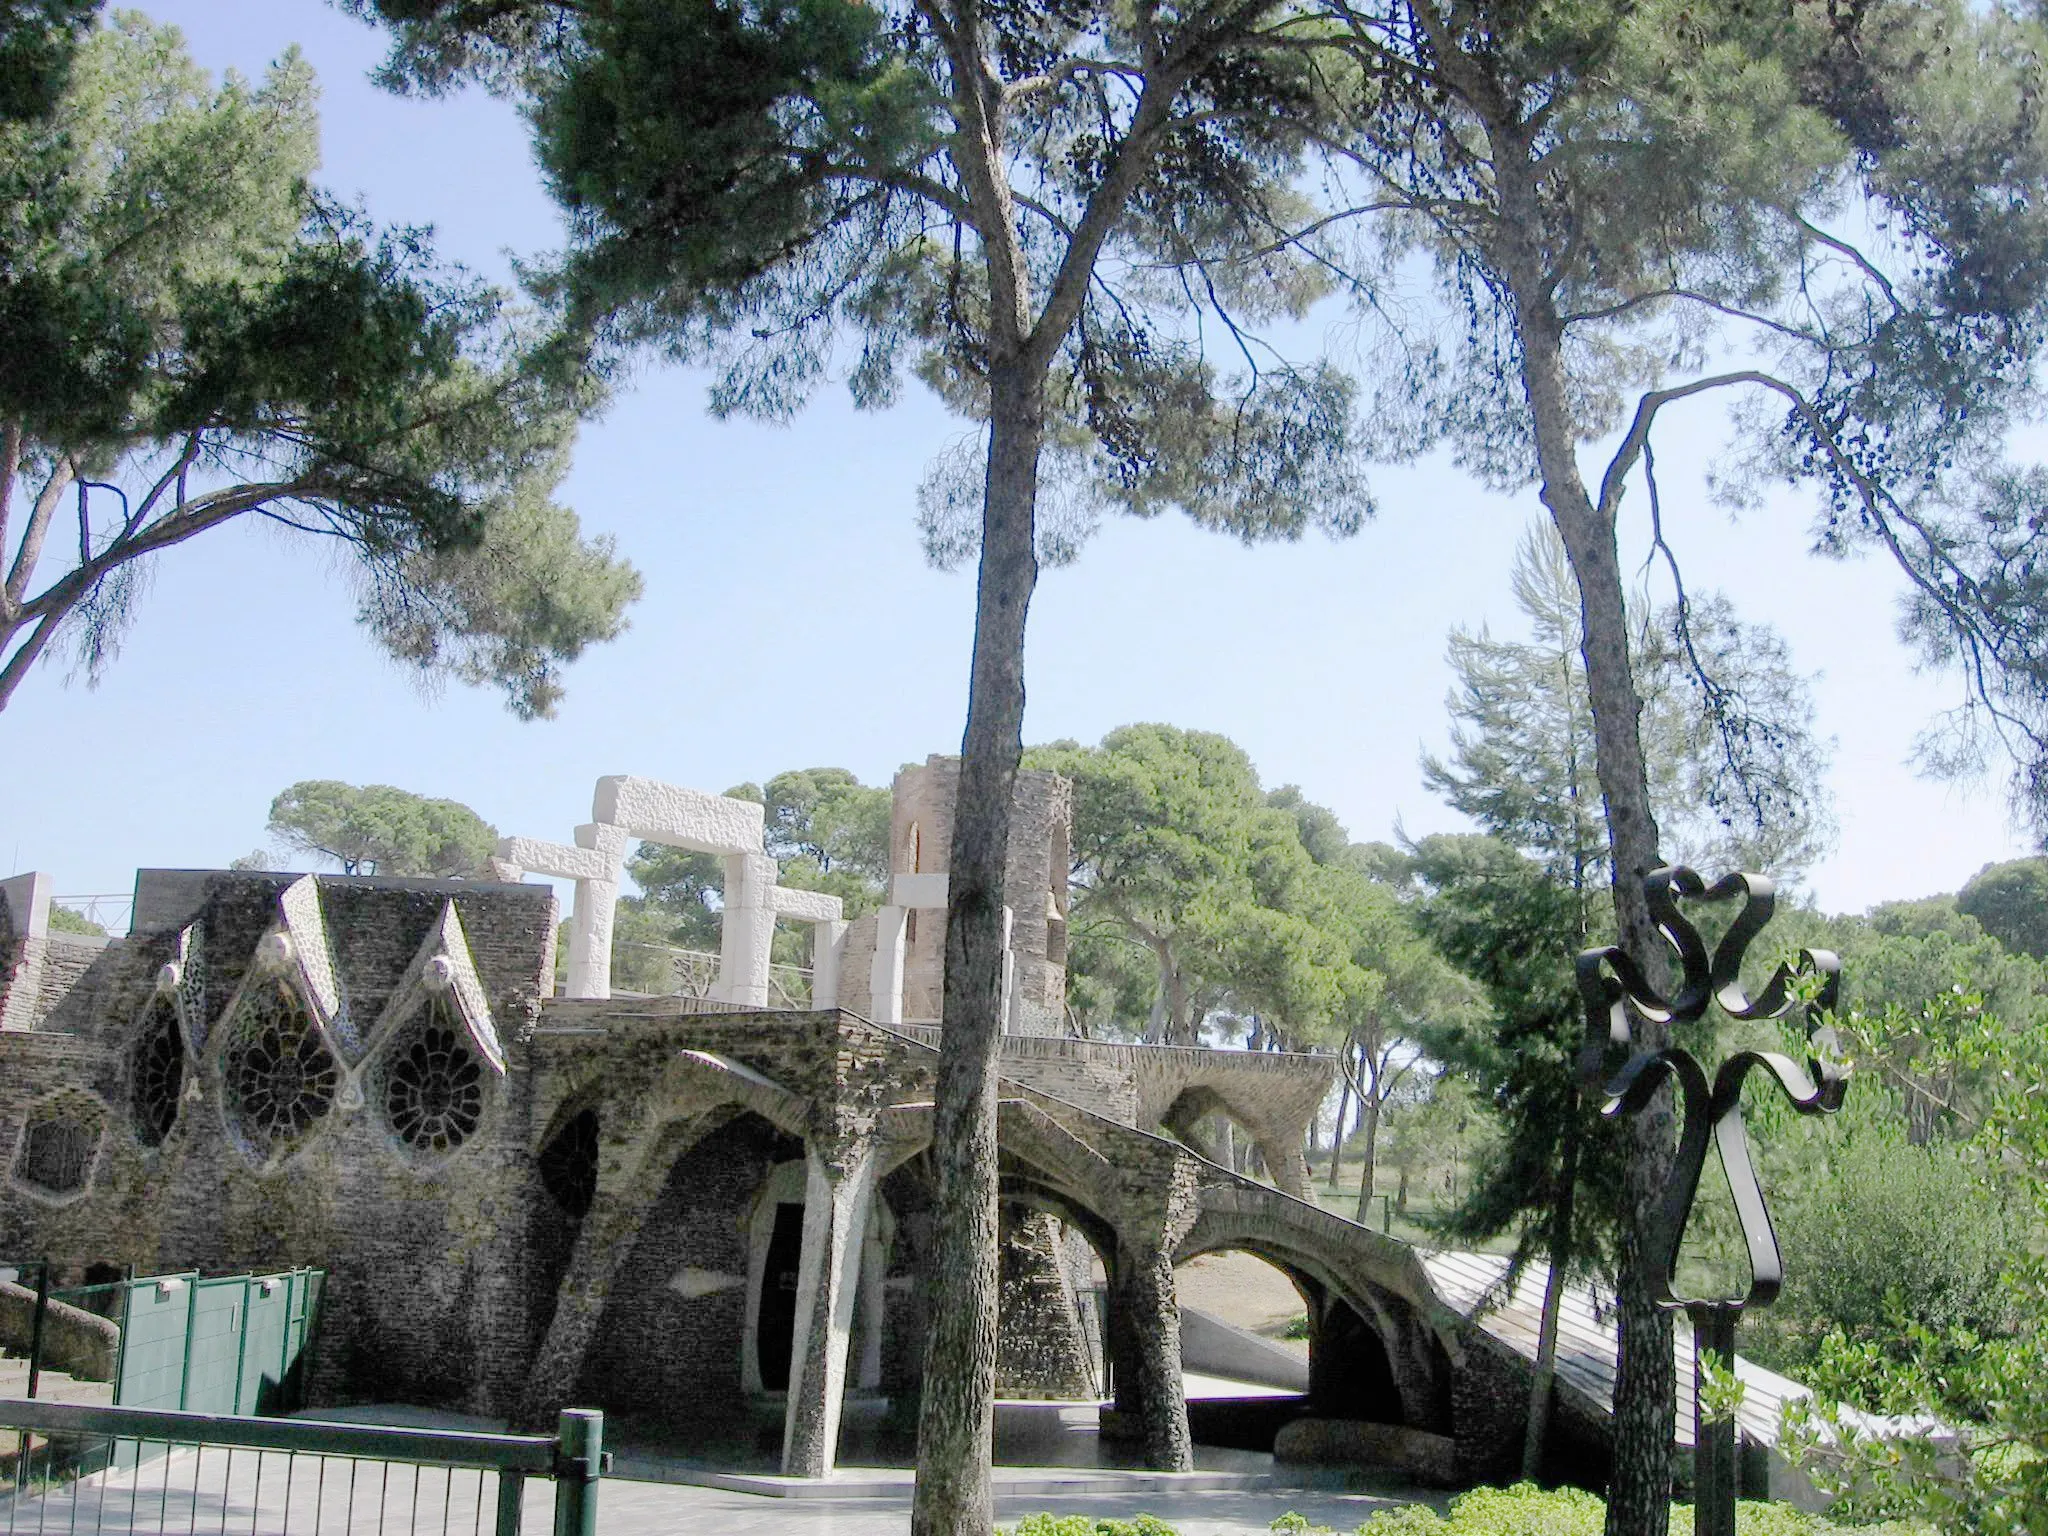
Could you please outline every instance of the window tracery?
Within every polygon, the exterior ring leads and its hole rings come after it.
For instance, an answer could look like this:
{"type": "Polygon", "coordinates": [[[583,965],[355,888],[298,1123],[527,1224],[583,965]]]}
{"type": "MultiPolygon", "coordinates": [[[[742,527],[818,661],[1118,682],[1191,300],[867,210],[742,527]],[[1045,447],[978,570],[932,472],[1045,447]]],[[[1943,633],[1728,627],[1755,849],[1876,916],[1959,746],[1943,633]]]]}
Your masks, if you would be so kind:
{"type": "Polygon", "coordinates": [[[385,1109],[394,1132],[414,1151],[442,1154],[460,1147],[476,1132],[484,1110],[484,1066],[466,1036],[432,1009],[426,1025],[396,1051],[385,1073],[385,1109]]]}
{"type": "Polygon", "coordinates": [[[159,997],[150,1007],[137,1040],[132,1059],[130,1105],[135,1134],[145,1147],[161,1146],[175,1124],[185,1078],[184,1045],[179,1031],[176,1007],[169,997],[159,997]]]}
{"type": "Polygon", "coordinates": [[[277,983],[263,988],[245,1004],[237,1038],[224,1055],[224,1078],[230,1109],[250,1147],[262,1158],[304,1134],[333,1109],[341,1082],[341,1066],[324,1043],[309,1011],[287,985],[277,983]]]}

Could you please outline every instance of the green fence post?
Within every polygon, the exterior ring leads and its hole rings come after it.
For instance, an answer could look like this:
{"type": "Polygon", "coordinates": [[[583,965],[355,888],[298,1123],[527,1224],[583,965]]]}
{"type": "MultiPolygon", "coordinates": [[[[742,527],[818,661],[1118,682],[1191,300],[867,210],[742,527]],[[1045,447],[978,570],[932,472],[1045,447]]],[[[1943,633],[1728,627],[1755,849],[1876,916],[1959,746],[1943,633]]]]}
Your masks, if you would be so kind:
{"type": "Polygon", "coordinates": [[[520,1536],[522,1517],[525,1474],[509,1468],[500,1468],[498,1475],[497,1510],[495,1536],[520,1536]]]}
{"type": "Polygon", "coordinates": [[[187,1281],[188,1297],[187,1316],[184,1333],[178,1408],[181,1412],[189,1408],[190,1380],[200,1285],[198,1275],[195,1270],[187,1281]]]}
{"type": "Polygon", "coordinates": [[[244,1374],[247,1364],[247,1348],[252,1319],[251,1309],[254,1281],[252,1276],[244,1276],[241,1301],[238,1314],[239,1322],[234,1378],[229,1412],[234,1415],[243,1415],[244,1374]]]}
{"type": "Polygon", "coordinates": [[[597,1494],[602,1465],[603,1414],[596,1410],[568,1409],[559,1413],[555,1476],[555,1536],[597,1536],[597,1494]]]}
{"type": "Polygon", "coordinates": [[[31,1325],[26,1392],[27,1398],[33,1399],[37,1396],[44,1344],[45,1327],[50,1287],[50,1262],[45,1256],[39,1263],[35,1303],[31,1325]]]}

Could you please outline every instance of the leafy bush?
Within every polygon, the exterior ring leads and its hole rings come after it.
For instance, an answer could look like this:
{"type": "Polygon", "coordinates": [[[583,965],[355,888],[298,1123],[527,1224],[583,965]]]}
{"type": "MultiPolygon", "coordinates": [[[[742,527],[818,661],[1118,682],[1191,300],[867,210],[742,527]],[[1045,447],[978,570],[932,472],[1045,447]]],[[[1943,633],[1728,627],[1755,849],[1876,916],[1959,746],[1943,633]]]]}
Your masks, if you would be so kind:
{"type": "MultiPolygon", "coordinates": [[[[1480,1487],[1453,1499],[1447,1516],[1424,1504],[1408,1505],[1379,1512],[1358,1527],[1357,1536],[1603,1536],[1605,1505],[1596,1495],[1573,1489],[1544,1490],[1526,1482],[1509,1488],[1480,1487]]],[[[1858,1527],[1843,1525],[1781,1504],[1744,1501],[1737,1505],[1737,1536],[1927,1536],[1925,1529],[1900,1522],[1858,1527]]],[[[1125,1520],[1041,1513],[1028,1516],[997,1536],[1177,1536],[1172,1527],[1148,1514],[1125,1520]]],[[[1322,1536],[1330,1530],[1291,1510],[1272,1520],[1269,1529],[1278,1536],[1322,1536]]],[[[1670,1523],[1673,1533],[1691,1530],[1691,1507],[1674,1504],[1670,1523]]]]}
{"type": "MultiPolygon", "coordinates": [[[[1543,1490],[1526,1483],[1507,1488],[1480,1487],[1452,1501],[1447,1517],[1419,1504],[1375,1515],[1359,1527],[1359,1536],[1603,1536],[1606,1506],[1597,1496],[1575,1489],[1543,1490]]],[[[1903,1524],[1861,1528],[1846,1527],[1786,1505],[1744,1501],[1737,1505],[1737,1536],[1835,1536],[1856,1529],[1856,1536],[1922,1536],[1914,1528],[1903,1524]]],[[[1670,1530],[1678,1533],[1692,1528],[1690,1506],[1673,1505],[1670,1530]]]]}
{"type": "Polygon", "coordinates": [[[1173,1527],[1153,1515],[1141,1513],[1128,1520],[1072,1514],[1062,1515],[1041,1512],[1025,1516],[1012,1528],[997,1528],[997,1536],[1178,1536],[1173,1527]]]}
{"type": "MultiPolygon", "coordinates": [[[[1950,1144],[1916,1145],[1865,1134],[1843,1142],[1831,1160],[1829,1183],[1802,1191],[1782,1230],[1789,1285],[1777,1308],[1756,1316],[1742,1352],[1860,1408],[1882,1412],[1904,1412],[1909,1405],[1885,1399],[1866,1365],[1873,1354],[1901,1361],[1909,1352],[1961,1361],[1975,1352],[1978,1339],[2010,1331],[2010,1304],[2000,1281],[2010,1253],[2023,1245],[2023,1231],[2009,1207],[1986,1190],[1970,1150],[1950,1144]]],[[[1943,1407],[1969,1415],[1982,1406],[1951,1395],[1943,1407]]]]}

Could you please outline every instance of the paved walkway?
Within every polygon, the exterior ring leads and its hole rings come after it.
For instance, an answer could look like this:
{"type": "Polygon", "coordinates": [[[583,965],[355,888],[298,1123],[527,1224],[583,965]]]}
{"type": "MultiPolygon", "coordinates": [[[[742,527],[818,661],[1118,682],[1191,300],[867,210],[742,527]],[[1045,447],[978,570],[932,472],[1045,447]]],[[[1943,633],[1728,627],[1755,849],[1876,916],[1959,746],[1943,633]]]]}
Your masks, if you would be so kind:
{"type": "MultiPolygon", "coordinates": [[[[497,1490],[494,1475],[329,1458],[212,1449],[199,1453],[185,1449],[126,1471],[111,1471],[46,1497],[0,1498],[0,1536],[111,1536],[358,1536],[364,1532],[490,1536],[497,1490]]],[[[909,1494],[905,1485],[863,1488],[858,1498],[788,1498],[614,1477],[603,1481],[598,1498],[602,1536],[670,1536],[694,1531],[729,1536],[901,1536],[909,1527],[909,1494]]],[[[1035,1511],[1123,1516],[1152,1513],[1189,1536],[1256,1536],[1287,1510],[1347,1533],[1378,1510],[1396,1507],[1418,1496],[1277,1488],[1157,1487],[1143,1493],[1111,1492],[1099,1484],[1069,1496],[1040,1492],[998,1498],[997,1521],[1008,1525],[1035,1511]]],[[[553,1485],[535,1479],[526,1489],[524,1530],[552,1530],[553,1485]]],[[[1059,1469],[1042,1469],[1049,1487],[1059,1469]]]]}

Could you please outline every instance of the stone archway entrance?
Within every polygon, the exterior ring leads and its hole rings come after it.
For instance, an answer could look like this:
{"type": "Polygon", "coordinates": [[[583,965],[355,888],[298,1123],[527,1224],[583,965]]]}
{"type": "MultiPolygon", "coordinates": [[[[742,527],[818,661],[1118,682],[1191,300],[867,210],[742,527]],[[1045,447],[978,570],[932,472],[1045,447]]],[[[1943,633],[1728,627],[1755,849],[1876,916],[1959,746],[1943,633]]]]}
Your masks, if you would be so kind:
{"type": "Polygon", "coordinates": [[[792,1356],[800,1275],[804,1207],[801,1202],[775,1201],[770,1208],[769,1233],[755,1305],[754,1352],[762,1390],[775,1394],[787,1391],[792,1356]]]}

